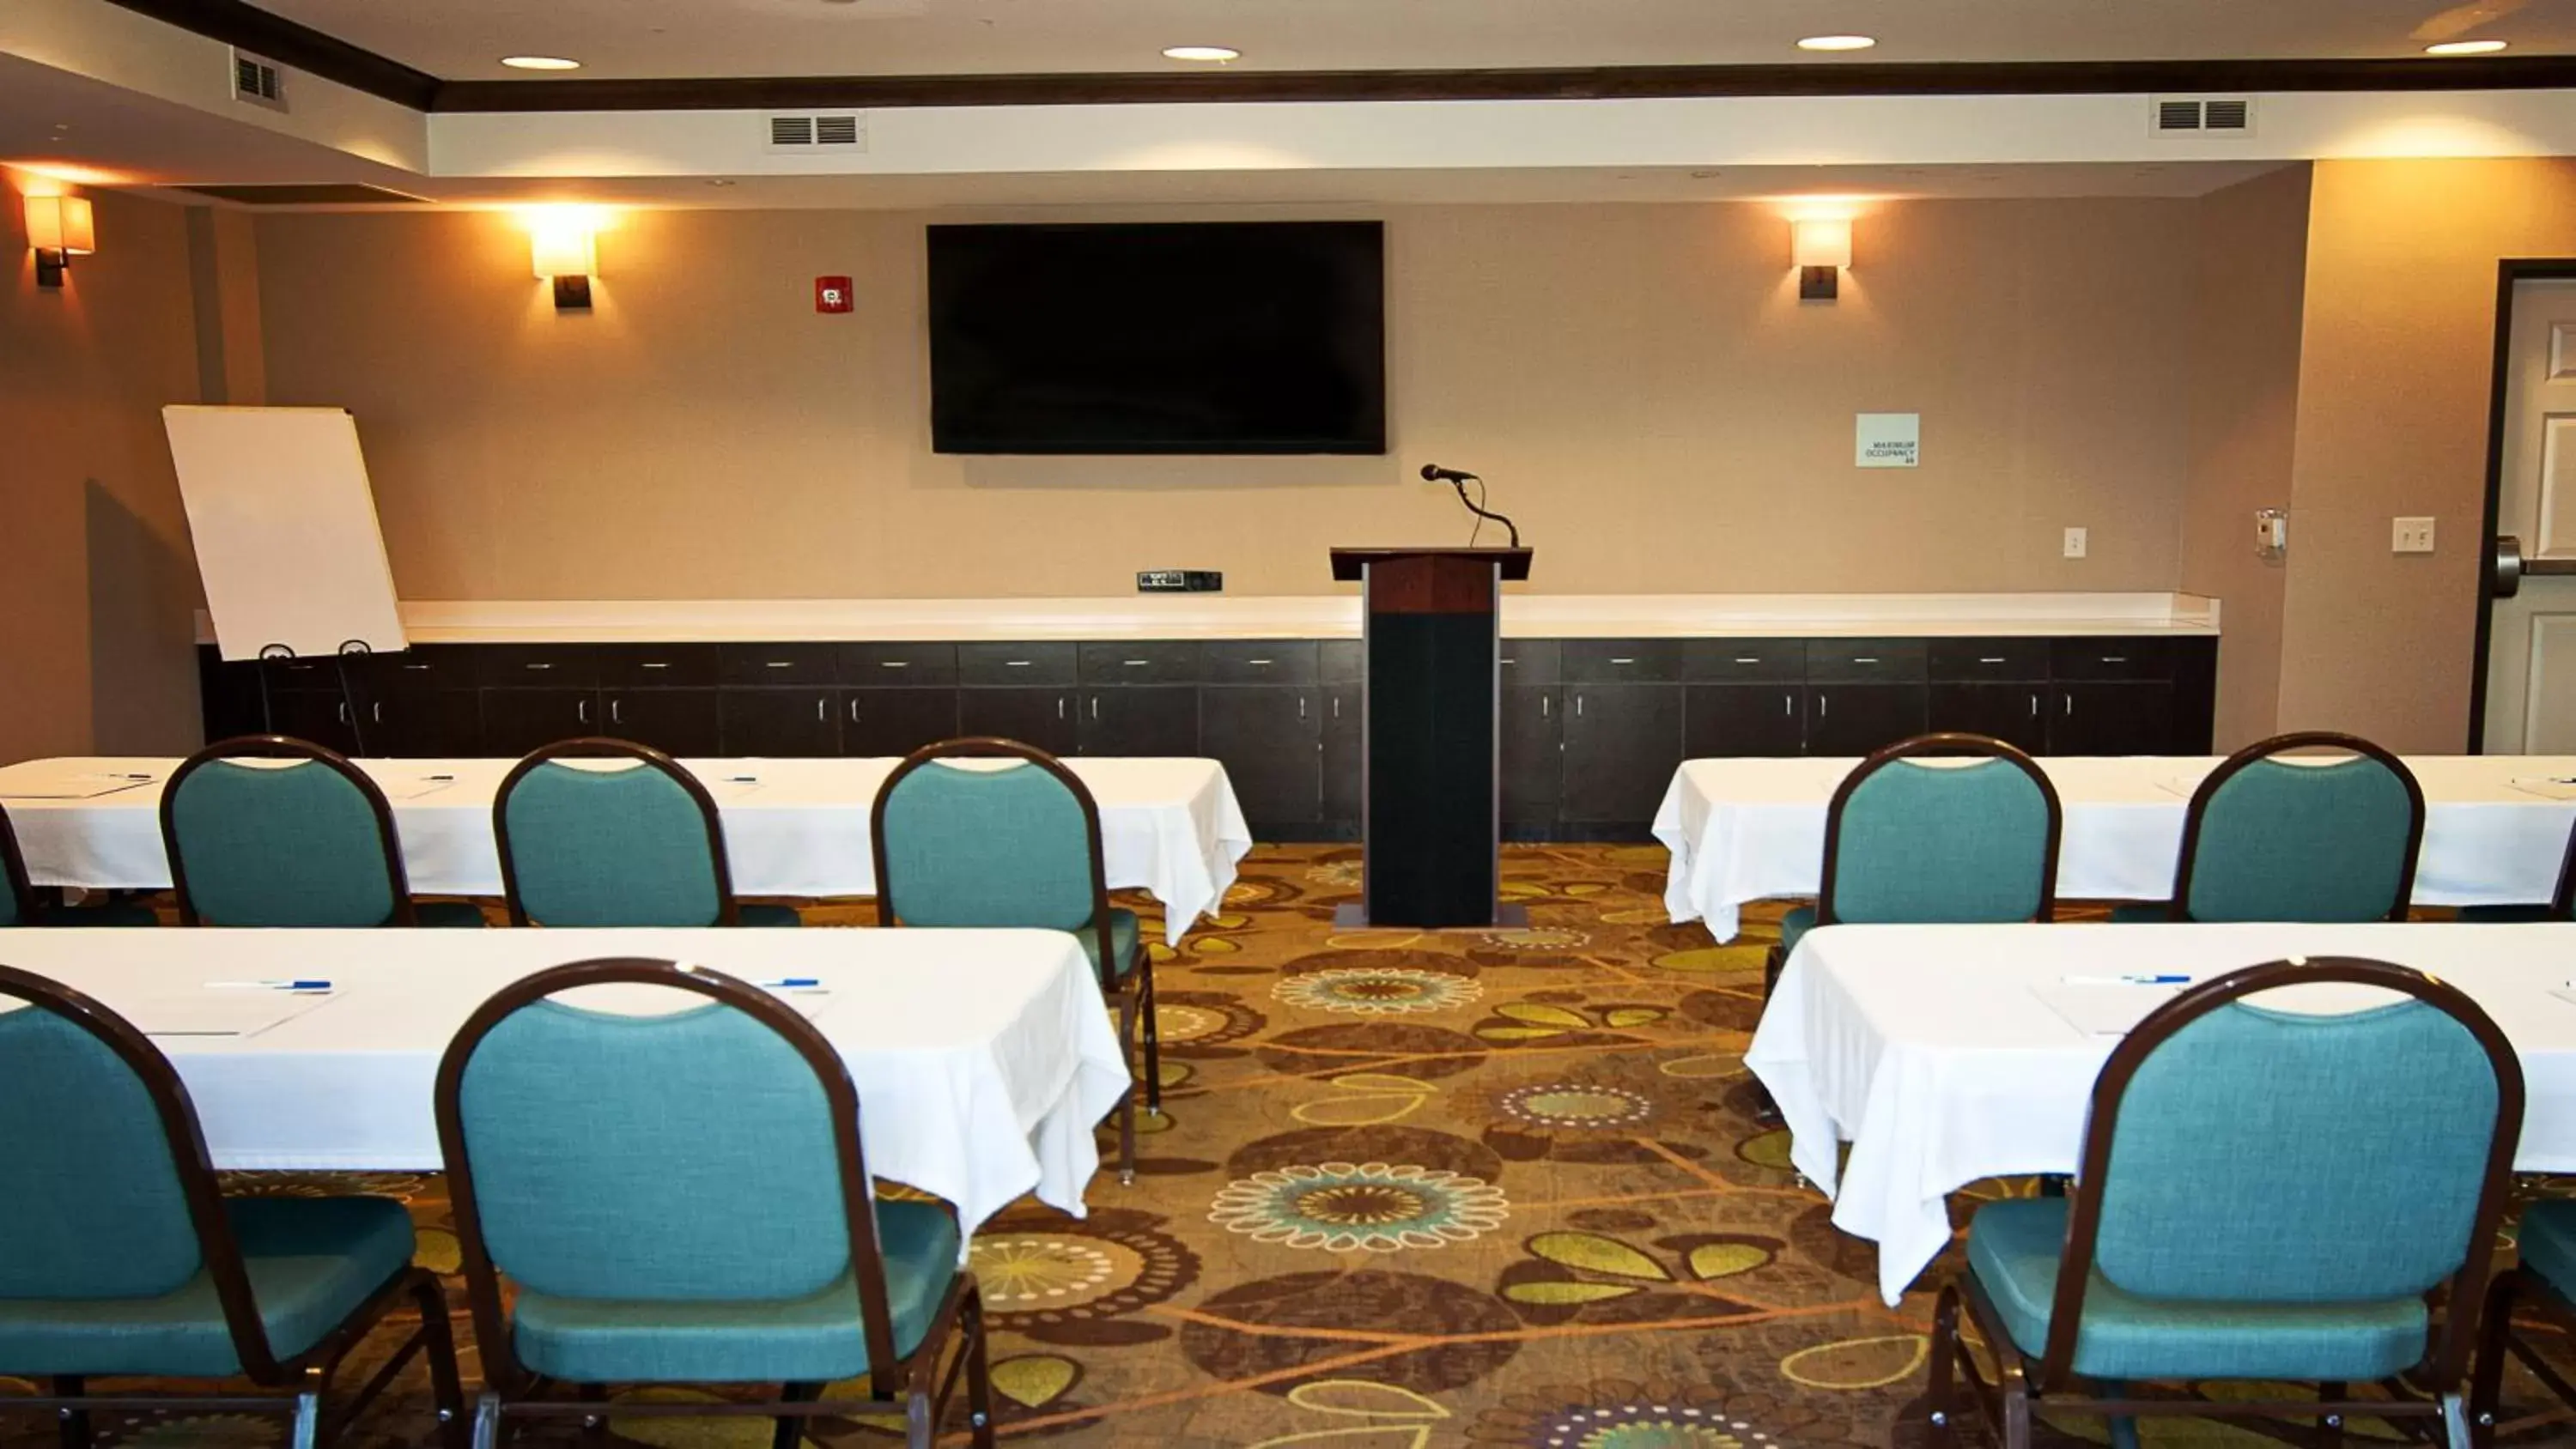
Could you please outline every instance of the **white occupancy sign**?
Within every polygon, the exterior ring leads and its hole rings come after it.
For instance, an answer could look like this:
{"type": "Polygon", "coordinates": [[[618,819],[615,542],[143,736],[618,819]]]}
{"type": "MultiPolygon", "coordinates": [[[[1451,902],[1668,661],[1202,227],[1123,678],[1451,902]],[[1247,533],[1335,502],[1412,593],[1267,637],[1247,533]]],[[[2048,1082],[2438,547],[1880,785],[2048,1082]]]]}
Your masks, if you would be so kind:
{"type": "Polygon", "coordinates": [[[1919,465],[1919,413],[1856,413],[1856,442],[1855,465],[1861,468],[1913,468],[1919,465]]]}
{"type": "Polygon", "coordinates": [[[379,653],[407,648],[386,551],[352,416],[339,408],[171,406],[162,410],[195,552],[221,656],[228,661],[255,658],[271,645],[283,645],[301,658],[331,655],[353,641],[379,653]]]}

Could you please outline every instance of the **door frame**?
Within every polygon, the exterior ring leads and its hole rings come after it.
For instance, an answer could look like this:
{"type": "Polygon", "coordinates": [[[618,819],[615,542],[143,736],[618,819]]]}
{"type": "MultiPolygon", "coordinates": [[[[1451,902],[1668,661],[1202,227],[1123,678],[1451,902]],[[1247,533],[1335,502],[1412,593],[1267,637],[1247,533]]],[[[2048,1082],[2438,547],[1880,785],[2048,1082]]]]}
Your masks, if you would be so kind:
{"type": "Polygon", "coordinates": [[[2483,754],[2494,597],[2492,593],[2494,541],[2499,524],[2503,457],[2506,441],[2506,400],[2512,365],[2511,351],[2513,308],[2518,284],[2528,281],[2576,280],[2576,259],[2505,258],[2498,263],[2482,526],[2476,545],[2481,552],[2477,584],[2477,613],[2472,663],[2473,674],[2465,753],[2483,754]]]}

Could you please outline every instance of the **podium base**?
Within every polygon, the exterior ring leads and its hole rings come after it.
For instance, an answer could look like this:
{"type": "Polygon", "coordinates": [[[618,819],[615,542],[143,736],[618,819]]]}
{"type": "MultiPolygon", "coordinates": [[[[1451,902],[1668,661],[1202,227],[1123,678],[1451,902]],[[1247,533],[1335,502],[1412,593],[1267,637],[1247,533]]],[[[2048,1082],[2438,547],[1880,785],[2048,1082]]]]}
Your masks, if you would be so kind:
{"type": "MultiPolygon", "coordinates": [[[[1422,929],[1448,930],[1517,929],[1528,927],[1527,907],[1515,904],[1497,904],[1493,921],[1488,925],[1468,925],[1422,929]]],[[[1336,906],[1333,923],[1337,930],[1366,929],[1376,924],[1369,920],[1364,903],[1352,902],[1336,906]]],[[[1400,929],[1404,927],[1391,925],[1387,929],[1400,929]]]]}

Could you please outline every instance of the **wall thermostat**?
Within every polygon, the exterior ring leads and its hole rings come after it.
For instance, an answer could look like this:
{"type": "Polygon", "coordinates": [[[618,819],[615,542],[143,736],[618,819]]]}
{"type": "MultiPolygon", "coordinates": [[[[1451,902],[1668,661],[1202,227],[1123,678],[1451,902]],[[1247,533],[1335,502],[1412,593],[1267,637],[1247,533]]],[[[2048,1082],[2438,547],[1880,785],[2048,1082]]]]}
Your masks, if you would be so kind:
{"type": "Polygon", "coordinates": [[[847,276],[824,276],[815,278],[815,306],[818,313],[835,314],[852,312],[854,304],[852,279],[847,276]]]}

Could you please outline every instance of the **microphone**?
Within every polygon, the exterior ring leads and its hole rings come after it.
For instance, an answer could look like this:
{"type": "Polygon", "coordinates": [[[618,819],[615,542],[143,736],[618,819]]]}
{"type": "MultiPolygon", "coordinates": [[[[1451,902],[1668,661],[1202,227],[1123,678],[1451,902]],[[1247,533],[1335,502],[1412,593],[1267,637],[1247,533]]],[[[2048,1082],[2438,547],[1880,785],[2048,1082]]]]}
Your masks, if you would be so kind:
{"type": "MultiPolygon", "coordinates": [[[[1425,481],[1449,483],[1455,488],[1462,504],[1479,519],[1478,529],[1484,519],[1499,522],[1507,529],[1511,547],[1517,549],[1520,543],[1516,525],[1507,516],[1488,510],[1481,501],[1485,483],[1480,476],[1466,471],[1425,464],[1419,474],[1425,481]],[[1464,484],[1471,481],[1479,483],[1480,500],[1470,500],[1464,484]]],[[[1471,535],[1471,546],[1475,538],[1471,535]]]]}

